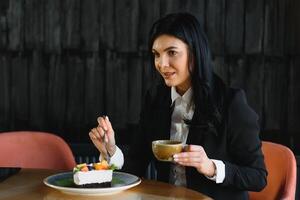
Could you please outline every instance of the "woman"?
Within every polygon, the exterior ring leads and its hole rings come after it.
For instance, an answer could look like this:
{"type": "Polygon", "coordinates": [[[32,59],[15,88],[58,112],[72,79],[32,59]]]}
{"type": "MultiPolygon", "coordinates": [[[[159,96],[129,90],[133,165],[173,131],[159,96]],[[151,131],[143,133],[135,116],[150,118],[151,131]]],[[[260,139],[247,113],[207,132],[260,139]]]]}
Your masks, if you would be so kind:
{"type": "MultiPolygon", "coordinates": [[[[248,106],[244,92],[239,89],[228,88],[221,79],[216,76],[212,71],[210,52],[207,39],[199,23],[195,17],[187,13],[168,14],[155,22],[150,32],[149,47],[153,57],[153,64],[164,80],[164,84],[155,86],[147,92],[144,105],[141,114],[139,133],[135,136],[126,162],[131,173],[143,176],[150,161],[154,161],[157,172],[157,179],[163,181],[187,187],[201,192],[216,199],[248,199],[248,191],[258,191],[263,189],[266,184],[266,178],[267,174],[261,149],[261,142],[258,135],[259,131],[258,117],[254,111],[248,106]],[[171,139],[182,140],[187,145],[184,152],[174,155],[174,163],[159,162],[154,157],[151,150],[151,142],[160,139],[171,139]]],[[[91,130],[89,134],[92,141],[102,154],[109,154],[112,163],[122,167],[123,161],[122,153],[115,144],[113,127],[106,116],[98,118],[99,126],[91,130]]]]}

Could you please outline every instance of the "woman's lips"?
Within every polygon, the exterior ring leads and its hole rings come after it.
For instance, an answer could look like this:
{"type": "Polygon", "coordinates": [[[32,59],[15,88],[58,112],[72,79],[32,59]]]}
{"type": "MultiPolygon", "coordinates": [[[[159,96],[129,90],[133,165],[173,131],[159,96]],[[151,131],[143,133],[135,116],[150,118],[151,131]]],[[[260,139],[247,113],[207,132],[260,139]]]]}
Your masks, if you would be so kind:
{"type": "Polygon", "coordinates": [[[175,72],[164,72],[162,73],[164,78],[168,79],[171,78],[174,74],[175,76],[175,72]]]}

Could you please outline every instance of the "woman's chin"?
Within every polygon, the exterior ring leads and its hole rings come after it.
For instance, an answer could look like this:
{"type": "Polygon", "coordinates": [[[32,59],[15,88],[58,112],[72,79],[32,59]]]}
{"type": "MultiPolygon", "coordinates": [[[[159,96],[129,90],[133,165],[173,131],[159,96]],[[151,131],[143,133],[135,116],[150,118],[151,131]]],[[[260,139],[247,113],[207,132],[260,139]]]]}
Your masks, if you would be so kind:
{"type": "Polygon", "coordinates": [[[172,81],[164,79],[166,85],[169,87],[175,86],[175,85],[172,81]]]}

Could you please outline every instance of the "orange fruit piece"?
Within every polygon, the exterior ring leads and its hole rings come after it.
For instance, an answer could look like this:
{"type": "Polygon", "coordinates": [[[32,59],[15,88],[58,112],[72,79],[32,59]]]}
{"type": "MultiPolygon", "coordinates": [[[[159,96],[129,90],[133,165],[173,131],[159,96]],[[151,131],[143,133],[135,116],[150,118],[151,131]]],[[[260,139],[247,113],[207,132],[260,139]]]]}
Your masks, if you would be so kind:
{"type": "Polygon", "coordinates": [[[105,170],[109,168],[109,166],[107,162],[106,161],[102,161],[99,163],[95,163],[94,166],[95,170],[105,170]]]}
{"type": "Polygon", "coordinates": [[[81,168],[80,171],[85,172],[89,171],[88,167],[86,166],[85,166],[81,168]]]}

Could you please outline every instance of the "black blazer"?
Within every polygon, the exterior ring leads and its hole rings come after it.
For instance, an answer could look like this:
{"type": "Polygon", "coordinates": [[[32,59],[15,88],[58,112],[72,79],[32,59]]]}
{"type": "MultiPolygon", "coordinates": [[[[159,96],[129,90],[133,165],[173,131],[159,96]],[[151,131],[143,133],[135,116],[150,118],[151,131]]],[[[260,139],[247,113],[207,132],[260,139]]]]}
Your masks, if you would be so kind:
{"type": "MultiPolygon", "coordinates": [[[[248,191],[258,191],[264,188],[266,184],[266,179],[267,173],[265,168],[264,159],[261,149],[261,142],[258,135],[259,131],[258,116],[247,104],[244,92],[239,89],[228,89],[225,101],[222,124],[217,131],[212,131],[207,127],[203,127],[200,123],[201,119],[197,107],[194,113],[189,129],[187,144],[201,145],[205,150],[209,158],[222,160],[225,164],[225,178],[223,184],[217,184],[198,172],[194,167],[186,167],[187,187],[196,190],[209,196],[215,199],[248,199],[248,191]]],[[[130,149],[128,157],[125,157],[125,168],[126,170],[139,176],[144,176],[149,162],[153,160],[157,171],[157,178],[161,181],[168,182],[170,169],[170,164],[158,161],[154,158],[151,147],[151,142],[154,140],[170,138],[170,126],[172,109],[171,104],[171,91],[169,87],[161,85],[152,89],[147,93],[144,106],[141,113],[140,130],[134,137],[130,149]]]]}

